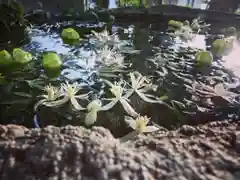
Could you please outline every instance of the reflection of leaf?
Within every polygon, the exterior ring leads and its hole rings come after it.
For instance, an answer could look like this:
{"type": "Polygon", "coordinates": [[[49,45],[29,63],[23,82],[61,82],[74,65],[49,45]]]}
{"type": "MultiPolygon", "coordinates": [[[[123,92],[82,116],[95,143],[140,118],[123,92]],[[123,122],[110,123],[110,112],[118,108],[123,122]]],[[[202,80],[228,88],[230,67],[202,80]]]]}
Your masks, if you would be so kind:
{"type": "Polygon", "coordinates": [[[31,98],[32,96],[33,95],[23,92],[14,92],[16,93],[12,93],[18,96],[26,97],[27,98],[31,98]]]}
{"type": "Polygon", "coordinates": [[[14,100],[10,101],[10,100],[0,102],[0,104],[8,105],[15,104],[29,104],[31,101],[31,99],[16,99],[18,100],[14,100]]]}
{"type": "Polygon", "coordinates": [[[39,80],[26,80],[26,84],[27,82],[31,89],[32,88],[36,88],[42,90],[44,87],[44,83],[39,80]]]}
{"type": "Polygon", "coordinates": [[[156,71],[157,74],[161,77],[163,77],[167,75],[168,73],[167,69],[164,67],[162,67],[162,71],[156,71]]]}
{"type": "Polygon", "coordinates": [[[117,78],[120,76],[112,73],[99,73],[99,76],[105,78],[117,78]]]}
{"type": "Polygon", "coordinates": [[[166,95],[164,95],[160,97],[159,100],[164,101],[164,100],[168,100],[170,98],[166,95]]]}
{"type": "Polygon", "coordinates": [[[175,106],[176,108],[176,105],[181,108],[185,108],[185,105],[181,102],[175,100],[171,100],[171,102],[174,108],[175,106]]]}
{"type": "Polygon", "coordinates": [[[9,84],[6,88],[7,93],[8,92],[12,92],[11,91],[14,85],[14,83],[12,82],[10,83],[9,84]]]}

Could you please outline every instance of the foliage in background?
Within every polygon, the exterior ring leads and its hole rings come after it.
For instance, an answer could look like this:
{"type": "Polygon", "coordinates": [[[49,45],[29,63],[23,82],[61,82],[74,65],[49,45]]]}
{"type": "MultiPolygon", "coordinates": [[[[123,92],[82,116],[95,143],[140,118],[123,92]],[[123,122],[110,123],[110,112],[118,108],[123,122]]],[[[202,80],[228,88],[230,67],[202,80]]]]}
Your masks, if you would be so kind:
{"type": "Polygon", "coordinates": [[[24,7],[19,2],[11,1],[9,0],[7,4],[1,4],[0,7],[0,25],[2,29],[2,26],[5,30],[5,28],[9,30],[7,31],[11,31],[12,27],[16,26],[17,25],[23,25],[24,23],[24,7]]]}
{"type": "MultiPolygon", "coordinates": [[[[120,7],[125,6],[131,6],[140,7],[141,5],[141,1],[139,0],[119,0],[119,3],[120,7]]],[[[143,6],[144,7],[148,7],[147,0],[142,0],[143,6]]]]}

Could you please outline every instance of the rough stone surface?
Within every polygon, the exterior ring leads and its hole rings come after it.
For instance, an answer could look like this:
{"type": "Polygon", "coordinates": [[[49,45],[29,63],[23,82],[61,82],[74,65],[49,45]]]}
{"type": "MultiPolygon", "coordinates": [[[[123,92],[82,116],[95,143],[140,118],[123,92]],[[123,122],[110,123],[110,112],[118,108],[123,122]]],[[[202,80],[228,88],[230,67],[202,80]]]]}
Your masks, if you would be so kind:
{"type": "Polygon", "coordinates": [[[15,179],[28,180],[55,180],[59,179],[74,180],[144,180],[230,180],[240,180],[240,122],[235,122],[225,121],[223,122],[214,122],[204,125],[195,127],[189,126],[184,126],[174,131],[161,131],[146,135],[142,135],[133,141],[121,144],[111,134],[108,130],[100,127],[95,127],[90,130],[82,127],[78,127],[68,126],[59,128],[51,126],[41,129],[27,129],[23,127],[14,125],[0,126],[0,178],[3,180],[11,180],[15,179]]]}

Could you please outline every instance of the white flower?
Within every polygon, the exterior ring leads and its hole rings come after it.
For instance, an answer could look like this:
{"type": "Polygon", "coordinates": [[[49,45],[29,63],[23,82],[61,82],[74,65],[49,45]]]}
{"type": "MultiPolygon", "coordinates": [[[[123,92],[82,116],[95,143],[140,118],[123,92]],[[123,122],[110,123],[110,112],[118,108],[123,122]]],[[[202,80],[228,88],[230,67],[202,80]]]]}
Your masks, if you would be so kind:
{"type": "Polygon", "coordinates": [[[51,106],[50,103],[50,102],[55,101],[58,97],[59,99],[60,95],[59,88],[55,87],[50,84],[48,85],[44,88],[44,92],[45,90],[46,94],[42,95],[39,96],[43,98],[43,99],[38,101],[35,105],[34,108],[35,112],[37,110],[38,106],[43,105],[47,106],[51,106]]]}
{"type": "Polygon", "coordinates": [[[123,82],[121,81],[117,83],[116,82],[113,84],[110,82],[106,80],[104,80],[110,87],[110,89],[111,93],[116,97],[108,99],[106,99],[112,101],[106,105],[102,107],[102,110],[108,110],[112,108],[117,102],[120,102],[122,105],[125,111],[130,115],[134,117],[136,117],[138,115],[131,105],[129,103],[128,96],[127,98],[124,94],[123,96],[124,89],[124,85],[122,85],[123,82]]]}
{"type": "Polygon", "coordinates": [[[97,99],[98,100],[94,100],[88,104],[87,109],[88,112],[85,118],[85,125],[89,126],[90,125],[94,124],[96,122],[97,118],[97,113],[102,110],[102,105],[101,101],[97,99]]]}
{"type": "Polygon", "coordinates": [[[106,29],[102,31],[103,32],[98,33],[94,31],[92,31],[93,34],[98,41],[102,43],[109,43],[113,44],[115,43],[119,43],[120,41],[118,36],[114,34],[112,35],[110,35],[106,29]]]}
{"type": "Polygon", "coordinates": [[[115,52],[111,49],[110,49],[106,46],[105,46],[97,53],[97,57],[96,61],[101,63],[102,64],[106,66],[116,66],[123,67],[124,57],[120,54],[115,52]]]}
{"type": "Polygon", "coordinates": [[[135,120],[131,117],[128,116],[126,117],[125,118],[126,123],[138,133],[141,134],[139,133],[153,132],[159,130],[159,128],[154,126],[147,126],[147,123],[148,125],[150,119],[146,116],[138,116],[135,120]]]}
{"type": "Polygon", "coordinates": [[[175,37],[179,36],[182,40],[187,41],[192,40],[195,36],[195,35],[192,30],[190,26],[186,25],[184,26],[183,26],[178,30],[174,31],[176,32],[172,34],[173,33],[168,33],[171,35],[175,36],[175,37]]]}
{"type": "Polygon", "coordinates": [[[127,91],[126,96],[126,97],[130,97],[135,91],[137,94],[143,101],[151,103],[161,103],[163,102],[159,100],[155,100],[151,98],[155,98],[155,97],[149,94],[146,94],[146,92],[150,89],[152,85],[146,77],[147,76],[143,76],[138,72],[133,72],[135,73],[130,73],[131,85],[131,89],[127,91]]]}
{"type": "Polygon", "coordinates": [[[83,110],[86,108],[84,108],[78,103],[77,99],[87,99],[88,95],[89,94],[76,95],[79,91],[81,89],[78,84],[79,83],[68,84],[70,83],[66,82],[61,84],[60,95],[59,97],[62,97],[62,99],[54,101],[49,102],[48,105],[49,106],[60,106],[70,101],[73,106],[75,110],[83,110]]]}

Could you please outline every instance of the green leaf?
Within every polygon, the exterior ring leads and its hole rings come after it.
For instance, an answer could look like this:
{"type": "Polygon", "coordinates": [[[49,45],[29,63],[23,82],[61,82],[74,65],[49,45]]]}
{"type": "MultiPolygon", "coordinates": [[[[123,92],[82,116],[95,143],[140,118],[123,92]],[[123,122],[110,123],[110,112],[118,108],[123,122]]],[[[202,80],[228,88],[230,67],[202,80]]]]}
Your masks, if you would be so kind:
{"type": "Polygon", "coordinates": [[[24,92],[14,92],[16,93],[12,93],[18,96],[20,96],[28,98],[32,98],[32,95],[24,92]]]}

